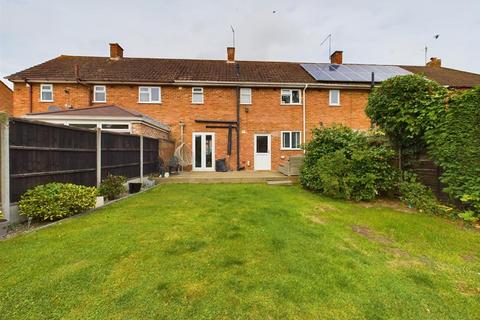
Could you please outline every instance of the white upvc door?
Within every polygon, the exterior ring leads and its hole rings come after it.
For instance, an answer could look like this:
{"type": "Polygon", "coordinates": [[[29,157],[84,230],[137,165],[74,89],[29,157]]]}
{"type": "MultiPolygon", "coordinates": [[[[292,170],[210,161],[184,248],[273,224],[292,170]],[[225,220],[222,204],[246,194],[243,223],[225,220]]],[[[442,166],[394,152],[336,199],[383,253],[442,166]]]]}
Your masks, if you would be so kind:
{"type": "Polygon", "coordinates": [[[193,161],[192,170],[195,171],[215,171],[215,133],[209,132],[194,132],[192,135],[192,163],[193,161]]]}
{"type": "Polygon", "coordinates": [[[254,170],[271,170],[271,134],[254,134],[254,170]]]}

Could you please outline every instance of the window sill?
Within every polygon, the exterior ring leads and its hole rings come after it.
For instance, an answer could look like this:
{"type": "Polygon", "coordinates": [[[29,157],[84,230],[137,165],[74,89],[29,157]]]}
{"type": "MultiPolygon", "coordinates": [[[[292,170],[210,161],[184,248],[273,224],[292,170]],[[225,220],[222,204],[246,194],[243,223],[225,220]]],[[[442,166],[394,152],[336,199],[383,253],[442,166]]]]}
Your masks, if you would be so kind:
{"type": "Polygon", "coordinates": [[[92,103],[107,103],[107,101],[92,101],[92,103]]]}
{"type": "Polygon", "coordinates": [[[299,148],[282,148],[279,150],[284,151],[300,151],[303,149],[299,148]]]}
{"type": "Polygon", "coordinates": [[[240,103],[240,105],[252,105],[252,103],[240,103]]]}
{"type": "Polygon", "coordinates": [[[300,106],[303,104],[301,103],[281,103],[282,106],[300,106]]]}
{"type": "Polygon", "coordinates": [[[339,104],[329,104],[329,107],[341,107],[341,105],[339,104]]]}
{"type": "Polygon", "coordinates": [[[50,103],[55,101],[53,100],[39,100],[39,102],[44,103],[50,103]]]}
{"type": "Polygon", "coordinates": [[[142,102],[138,101],[139,104],[162,104],[162,102],[161,101],[157,102],[142,102]]]}
{"type": "Polygon", "coordinates": [[[193,102],[190,104],[195,105],[202,105],[205,103],[203,102],[193,102]]]}

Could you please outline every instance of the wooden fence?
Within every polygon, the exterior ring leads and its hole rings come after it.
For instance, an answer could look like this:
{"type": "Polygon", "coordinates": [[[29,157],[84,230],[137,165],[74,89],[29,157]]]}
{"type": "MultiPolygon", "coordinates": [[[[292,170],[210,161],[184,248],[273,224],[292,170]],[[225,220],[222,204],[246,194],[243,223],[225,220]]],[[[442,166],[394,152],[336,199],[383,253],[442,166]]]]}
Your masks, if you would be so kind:
{"type": "MultiPolygon", "coordinates": [[[[130,178],[141,177],[158,171],[159,140],[151,138],[127,134],[102,131],[95,131],[21,119],[11,118],[8,122],[7,129],[2,130],[3,135],[9,134],[9,166],[8,170],[9,182],[9,198],[10,202],[16,202],[25,191],[37,185],[52,182],[69,182],[77,184],[93,186],[97,184],[109,174],[122,175],[130,178]]],[[[2,152],[2,157],[6,156],[2,152]]]]}

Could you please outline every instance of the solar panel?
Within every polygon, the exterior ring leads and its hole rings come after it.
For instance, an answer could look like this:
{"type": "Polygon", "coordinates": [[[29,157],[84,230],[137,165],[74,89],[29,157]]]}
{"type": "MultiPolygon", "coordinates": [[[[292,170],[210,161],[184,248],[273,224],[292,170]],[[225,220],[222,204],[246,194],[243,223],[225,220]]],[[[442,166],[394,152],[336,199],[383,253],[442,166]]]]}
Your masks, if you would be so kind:
{"type": "Polygon", "coordinates": [[[348,65],[340,64],[318,63],[305,63],[300,65],[314,78],[318,81],[343,82],[371,82],[372,72],[374,73],[374,78],[375,82],[380,82],[395,76],[411,74],[412,73],[397,66],[377,65],[348,65]]]}

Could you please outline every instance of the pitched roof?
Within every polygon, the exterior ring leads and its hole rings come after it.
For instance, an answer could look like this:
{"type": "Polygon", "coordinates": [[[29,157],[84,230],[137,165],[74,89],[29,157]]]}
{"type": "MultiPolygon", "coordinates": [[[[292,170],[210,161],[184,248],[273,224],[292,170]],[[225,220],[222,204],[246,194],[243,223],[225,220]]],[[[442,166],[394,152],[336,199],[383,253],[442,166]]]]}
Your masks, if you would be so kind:
{"type": "Polygon", "coordinates": [[[165,130],[170,131],[170,127],[169,126],[155,120],[144,114],[137,111],[128,109],[115,105],[106,105],[104,106],[94,106],[83,108],[63,110],[45,112],[31,113],[27,114],[27,118],[63,118],[61,119],[77,118],[99,120],[107,118],[135,118],[140,121],[144,121],[165,130]]]}
{"type": "Polygon", "coordinates": [[[448,86],[456,88],[466,88],[480,85],[480,74],[477,74],[449,68],[439,67],[415,66],[401,66],[402,68],[414,73],[418,74],[422,74],[426,76],[426,77],[439,83],[442,85],[448,86]]]}
{"type": "Polygon", "coordinates": [[[116,60],[104,57],[67,56],[63,55],[56,58],[12,75],[6,78],[12,80],[22,80],[26,78],[32,80],[63,80],[76,81],[75,66],[79,65],[79,76],[81,80],[88,81],[148,82],[168,83],[177,80],[220,81],[265,82],[296,83],[313,82],[313,78],[303,70],[300,64],[291,62],[238,61],[234,63],[228,63],[223,60],[156,59],[150,58],[123,58],[116,60]]]}
{"type": "MultiPolygon", "coordinates": [[[[202,81],[235,82],[284,83],[311,83],[318,82],[297,62],[239,61],[235,63],[228,63],[224,60],[167,59],[147,58],[121,58],[116,60],[107,57],[69,56],[63,55],[53,59],[11,75],[6,78],[12,81],[22,81],[26,79],[33,81],[77,81],[76,69],[78,65],[78,76],[82,81],[93,82],[170,83],[177,81],[202,81]]],[[[443,85],[460,88],[480,85],[480,75],[473,73],[442,67],[410,66],[399,66],[410,72],[423,74],[427,77],[438,82],[443,85]]]]}

